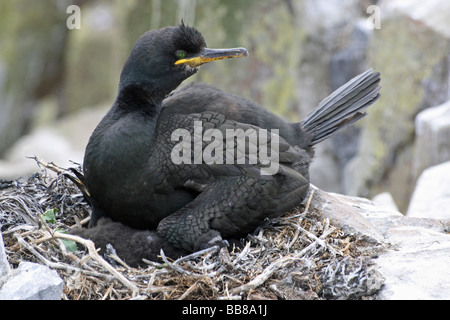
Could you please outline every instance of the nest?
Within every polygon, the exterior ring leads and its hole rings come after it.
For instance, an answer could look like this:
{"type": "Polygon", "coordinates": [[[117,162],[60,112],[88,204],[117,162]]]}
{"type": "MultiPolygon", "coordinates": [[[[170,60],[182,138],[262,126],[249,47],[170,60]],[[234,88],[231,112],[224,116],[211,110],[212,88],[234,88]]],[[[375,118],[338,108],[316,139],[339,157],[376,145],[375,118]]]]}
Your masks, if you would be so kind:
{"type": "Polygon", "coordinates": [[[25,180],[5,181],[0,179],[0,224],[9,261],[13,268],[23,261],[37,262],[57,271],[65,283],[63,299],[73,300],[88,299],[229,299],[234,300],[257,299],[372,299],[384,280],[371,259],[381,248],[354,235],[347,234],[330,224],[329,219],[322,219],[319,213],[309,209],[312,193],[305,205],[280,218],[270,220],[244,239],[241,247],[232,246],[224,248],[214,247],[171,261],[160,251],[164,263],[147,261],[147,268],[131,268],[117,257],[112,247],[104,256],[100,256],[91,241],[64,232],[88,222],[90,209],[79,190],[66,175],[70,172],[51,163],[47,164],[35,159],[41,170],[25,180]],[[54,219],[45,219],[45,213],[51,210],[55,215],[54,219]],[[69,249],[74,242],[77,250],[69,249]]]}

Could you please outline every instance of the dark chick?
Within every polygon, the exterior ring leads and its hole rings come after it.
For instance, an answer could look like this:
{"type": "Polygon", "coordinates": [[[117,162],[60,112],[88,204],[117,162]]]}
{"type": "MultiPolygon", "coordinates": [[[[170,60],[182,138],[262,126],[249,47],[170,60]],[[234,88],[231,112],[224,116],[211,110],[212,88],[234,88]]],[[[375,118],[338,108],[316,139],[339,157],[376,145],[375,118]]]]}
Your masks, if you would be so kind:
{"type": "Polygon", "coordinates": [[[106,253],[106,245],[111,244],[120,258],[131,267],[145,267],[144,259],[162,262],[160,255],[161,248],[168,258],[176,259],[186,254],[187,252],[174,247],[164,239],[157,235],[156,231],[152,230],[137,230],[129,227],[119,222],[115,222],[108,218],[104,217],[98,220],[96,226],[92,228],[78,228],[70,231],[71,234],[80,236],[86,239],[93,241],[96,247],[100,249],[100,254],[106,253]]]}

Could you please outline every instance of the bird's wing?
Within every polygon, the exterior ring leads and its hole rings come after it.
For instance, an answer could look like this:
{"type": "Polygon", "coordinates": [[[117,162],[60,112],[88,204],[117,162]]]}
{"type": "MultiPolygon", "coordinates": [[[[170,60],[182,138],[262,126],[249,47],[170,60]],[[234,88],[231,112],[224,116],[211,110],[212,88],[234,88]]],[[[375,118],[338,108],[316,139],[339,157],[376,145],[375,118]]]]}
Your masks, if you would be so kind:
{"type": "Polygon", "coordinates": [[[157,167],[163,167],[166,185],[193,188],[199,192],[196,198],[178,211],[162,220],[158,227],[158,234],[177,247],[189,250],[195,250],[217,238],[218,234],[225,238],[241,236],[253,230],[267,218],[278,216],[300,204],[305,197],[309,187],[309,180],[296,169],[295,165],[309,160],[305,151],[290,145],[276,132],[262,129],[252,125],[227,119],[223,114],[208,111],[200,113],[184,115],[162,113],[158,120],[157,155],[164,155],[157,167]],[[180,163],[183,145],[187,141],[184,145],[189,156],[184,157],[187,163],[180,163]],[[173,159],[173,149],[178,159],[173,159]]]}
{"type": "Polygon", "coordinates": [[[191,202],[171,215],[163,219],[158,225],[157,232],[163,238],[176,247],[191,251],[195,251],[214,244],[220,239],[237,239],[251,232],[268,218],[278,217],[302,203],[308,192],[309,182],[306,178],[299,178],[297,173],[292,170],[281,165],[285,170],[283,176],[275,175],[268,179],[257,179],[246,175],[222,177],[207,185],[203,191],[191,202]]]}
{"type": "Polygon", "coordinates": [[[281,164],[294,167],[309,161],[309,155],[298,147],[292,146],[275,130],[268,130],[252,125],[228,119],[222,114],[207,111],[205,112],[186,115],[162,113],[158,120],[157,155],[161,157],[159,163],[167,169],[166,174],[172,185],[178,181],[202,183],[209,183],[220,177],[247,175],[259,179],[270,179],[271,175],[280,174],[281,164]]]}

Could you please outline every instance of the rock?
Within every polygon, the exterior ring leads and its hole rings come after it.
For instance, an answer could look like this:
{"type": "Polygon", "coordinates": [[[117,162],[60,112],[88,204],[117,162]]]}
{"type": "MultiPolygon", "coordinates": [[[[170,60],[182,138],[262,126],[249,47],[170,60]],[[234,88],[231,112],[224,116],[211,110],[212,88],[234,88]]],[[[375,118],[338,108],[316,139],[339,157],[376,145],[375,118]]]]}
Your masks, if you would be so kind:
{"type": "Polygon", "coordinates": [[[390,243],[394,245],[395,249],[387,252],[379,256],[376,262],[380,267],[380,271],[386,278],[383,289],[378,294],[378,299],[450,299],[450,235],[421,227],[413,226],[400,226],[389,229],[387,233],[390,243]]]}
{"type": "Polygon", "coordinates": [[[399,211],[397,206],[392,196],[389,192],[384,192],[379,194],[378,194],[373,197],[372,200],[375,204],[386,207],[394,211],[399,211]]]}
{"type": "Polygon", "coordinates": [[[0,233],[0,279],[4,276],[6,276],[10,271],[10,267],[5,250],[3,239],[1,232],[0,233]]]}
{"type": "MultiPolygon", "coordinates": [[[[301,119],[326,96],[352,78],[368,68],[366,61],[367,46],[372,32],[360,22],[366,20],[361,10],[364,5],[358,0],[333,1],[319,0],[295,1],[297,17],[297,22],[301,27],[298,33],[307,35],[302,39],[301,54],[301,60],[297,68],[296,90],[298,103],[299,120],[301,119]]],[[[346,164],[356,153],[358,148],[359,133],[356,126],[343,131],[331,139],[316,146],[316,156],[310,167],[311,178],[313,183],[324,190],[336,192],[345,192],[343,170],[346,164]]]]}
{"type": "MultiPolygon", "coordinates": [[[[375,273],[367,287],[369,293],[380,287],[380,281],[384,278],[384,284],[375,296],[379,299],[450,299],[450,233],[450,219],[445,220],[404,216],[399,212],[385,206],[381,206],[367,199],[328,193],[316,189],[310,206],[319,210],[323,218],[329,218],[333,225],[342,227],[346,232],[350,232],[366,240],[372,241],[376,246],[377,242],[385,249],[372,261],[377,265],[376,269],[380,274],[375,273]]],[[[333,286],[327,288],[334,292],[333,286]]],[[[340,298],[346,298],[345,294],[340,298]]]]}
{"type": "Polygon", "coordinates": [[[412,196],[409,207],[407,212],[407,216],[412,217],[417,217],[443,219],[450,218],[450,161],[428,168],[422,173],[417,182],[416,187],[412,196]]]}
{"type": "Polygon", "coordinates": [[[0,50],[0,111],[2,115],[0,119],[0,156],[18,138],[28,131],[34,120],[40,99],[60,90],[64,82],[63,74],[65,65],[64,50],[69,31],[65,26],[67,15],[64,7],[54,2],[40,3],[31,3],[18,9],[17,4],[11,1],[4,1],[1,6],[0,13],[0,36],[2,43],[0,50]]]}
{"type": "Polygon", "coordinates": [[[413,19],[421,22],[442,35],[447,38],[450,38],[450,20],[447,18],[450,11],[450,3],[443,1],[429,1],[425,2],[420,0],[390,0],[385,2],[387,10],[398,13],[406,13],[413,19]]]}
{"type": "Polygon", "coordinates": [[[332,90],[336,90],[350,79],[363,72],[367,69],[365,62],[368,44],[372,31],[364,23],[365,20],[361,18],[354,23],[353,28],[349,36],[348,42],[343,48],[339,48],[338,51],[333,54],[330,60],[330,81],[332,90]]]}
{"type": "Polygon", "coordinates": [[[359,211],[361,204],[364,200],[360,198],[347,197],[332,193],[327,193],[317,188],[313,187],[314,193],[311,203],[311,209],[315,209],[321,214],[323,218],[328,218],[332,224],[340,228],[345,232],[349,234],[353,234],[363,239],[373,243],[380,243],[384,242],[384,237],[378,231],[359,211]]]}
{"type": "MultiPolygon", "coordinates": [[[[359,196],[370,197],[380,192],[380,186],[389,191],[401,212],[406,212],[416,178],[411,170],[414,160],[414,124],[411,120],[422,110],[446,102],[450,97],[450,53],[450,16],[446,6],[437,1],[400,0],[378,1],[308,1],[295,2],[299,32],[306,35],[297,41],[302,43],[300,54],[301,59],[297,69],[296,82],[299,119],[335,88],[362,70],[373,68],[381,73],[381,98],[367,110],[369,115],[349,130],[344,131],[317,146],[317,154],[310,168],[312,182],[323,190],[359,196]],[[366,24],[371,14],[367,13],[367,8],[374,3],[381,9],[381,28],[369,29],[366,24]]],[[[264,106],[270,108],[272,104],[263,102],[264,106]]]]}
{"type": "Polygon", "coordinates": [[[442,105],[427,109],[421,112],[416,116],[415,123],[415,131],[416,133],[415,142],[414,167],[415,179],[428,167],[450,160],[450,100],[442,105]]]}
{"type": "Polygon", "coordinates": [[[36,156],[46,162],[51,160],[64,167],[69,167],[74,165],[68,160],[79,162],[82,158],[82,153],[75,154],[66,139],[59,134],[52,128],[41,128],[23,136],[13,145],[12,149],[8,151],[6,158],[0,161],[0,176],[5,179],[14,179],[21,176],[29,176],[34,172],[39,171],[34,160],[26,158],[36,156]]]}
{"type": "Polygon", "coordinates": [[[357,124],[361,129],[358,151],[356,155],[346,166],[342,175],[345,188],[342,193],[367,197],[380,193],[380,185],[391,193],[401,211],[405,213],[413,190],[414,180],[411,168],[414,157],[413,145],[414,137],[414,117],[425,108],[443,103],[450,98],[449,82],[450,74],[448,66],[450,42],[447,32],[442,32],[444,27],[450,30],[449,11],[442,10],[440,1],[413,1],[394,0],[390,1],[379,1],[382,19],[381,28],[373,30],[369,41],[366,64],[380,72],[382,89],[380,99],[368,109],[369,115],[357,124]],[[447,17],[446,22],[439,25],[433,21],[434,16],[447,17]]]}
{"type": "Polygon", "coordinates": [[[83,159],[84,149],[93,130],[109,108],[109,106],[100,105],[89,109],[84,109],[61,118],[48,127],[44,126],[37,127],[28,134],[21,137],[6,153],[4,158],[0,160],[0,177],[4,179],[15,179],[21,176],[23,177],[28,176],[39,170],[36,166],[35,161],[26,158],[36,156],[45,162],[53,162],[62,167],[69,167],[74,166],[73,162],[81,163],[83,159]]]}
{"type": "Polygon", "coordinates": [[[21,262],[18,268],[12,271],[0,289],[0,300],[61,300],[64,286],[63,281],[55,270],[52,270],[45,266],[39,264],[28,262],[21,262]]]}

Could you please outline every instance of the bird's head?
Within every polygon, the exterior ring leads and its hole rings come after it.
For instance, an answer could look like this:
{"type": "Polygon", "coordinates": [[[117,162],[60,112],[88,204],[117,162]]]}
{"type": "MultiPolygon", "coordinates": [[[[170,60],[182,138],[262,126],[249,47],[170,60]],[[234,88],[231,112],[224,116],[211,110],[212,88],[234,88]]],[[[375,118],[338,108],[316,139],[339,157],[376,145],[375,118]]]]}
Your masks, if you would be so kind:
{"type": "Polygon", "coordinates": [[[135,85],[146,86],[162,97],[164,97],[177,87],[181,82],[197,72],[199,66],[208,62],[230,58],[243,57],[249,56],[247,50],[243,48],[221,49],[213,49],[207,48],[204,38],[199,31],[182,23],[179,26],[163,28],[149,31],[140,37],[132,50],[130,55],[122,71],[119,88],[120,89],[130,85],[135,85]]]}

